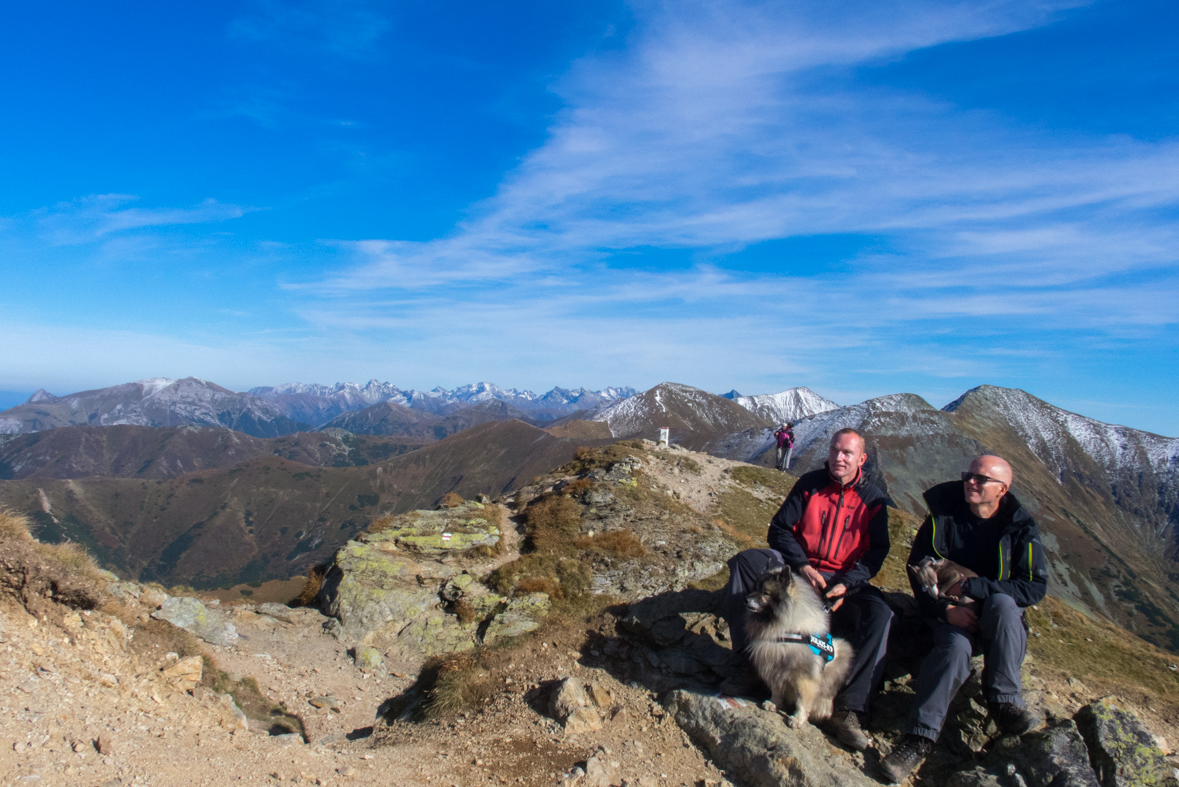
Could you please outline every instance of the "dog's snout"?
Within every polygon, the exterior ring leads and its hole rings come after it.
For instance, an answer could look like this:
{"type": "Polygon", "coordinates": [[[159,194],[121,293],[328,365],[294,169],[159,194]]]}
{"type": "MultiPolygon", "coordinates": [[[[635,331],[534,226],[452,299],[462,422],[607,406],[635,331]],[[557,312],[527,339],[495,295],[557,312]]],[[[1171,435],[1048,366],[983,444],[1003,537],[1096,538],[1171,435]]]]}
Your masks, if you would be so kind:
{"type": "Polygon", "coordinates": [[[759,595],[751,595],[746,597],[745,602],[747,609],[755,612],[759,612],[765,607],[764,599],[759,595]]]}

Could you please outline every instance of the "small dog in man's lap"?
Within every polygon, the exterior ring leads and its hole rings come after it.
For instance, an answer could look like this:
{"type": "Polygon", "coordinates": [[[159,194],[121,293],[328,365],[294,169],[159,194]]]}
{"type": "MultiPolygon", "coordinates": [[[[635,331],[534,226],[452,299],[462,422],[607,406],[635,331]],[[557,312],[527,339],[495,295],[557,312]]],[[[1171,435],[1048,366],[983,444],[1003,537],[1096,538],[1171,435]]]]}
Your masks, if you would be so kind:
{"type": "Polygon", "coordinates": [[[746,623],[749,636],[748,656],[756,671],[771,691],[771,701],[781,712],[793,707],[793,714],[786,718],[790,726],[798,728],[809,722],[818,723],[831,717],[833,709],[833,700],[843,685],[853,662],[853,649],[845,640],[831,637],[829,631],[829,612],[822,597],[806,579],[786,567],[764,575],[755,589],[746,596],[746,623]]]}

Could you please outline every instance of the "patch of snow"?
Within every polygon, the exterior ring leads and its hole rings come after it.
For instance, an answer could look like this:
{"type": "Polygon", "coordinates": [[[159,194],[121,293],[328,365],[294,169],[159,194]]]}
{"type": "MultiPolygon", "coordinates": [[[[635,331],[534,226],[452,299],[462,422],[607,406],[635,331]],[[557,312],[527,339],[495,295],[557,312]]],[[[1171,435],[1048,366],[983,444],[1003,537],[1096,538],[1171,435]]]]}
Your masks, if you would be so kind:
{"type": "Polygon", "coordinates": [[[734,401],[746,409],[778,425],[839,408],[838,404],[816,394],[807,387],[795,387],[779,393],[753,396],[737,396],[734,401]]]}

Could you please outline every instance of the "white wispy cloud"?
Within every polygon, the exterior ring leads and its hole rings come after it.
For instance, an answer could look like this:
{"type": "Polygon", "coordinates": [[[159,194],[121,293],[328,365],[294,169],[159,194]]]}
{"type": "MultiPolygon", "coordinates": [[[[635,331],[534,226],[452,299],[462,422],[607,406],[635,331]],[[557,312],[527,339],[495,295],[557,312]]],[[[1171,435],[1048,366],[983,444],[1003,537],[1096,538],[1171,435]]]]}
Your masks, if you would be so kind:
{"type": "Polygon", "coordinates": [[[36,210],[16,218],[18,223],[32,227],[52,245],[72,245],[90,243],[131,230],[157,227],[218,222],[243,216],[250,209],[209,199],[189,208],[153,207],[136,207],[131,204],[138,200],[138,196],[125,194],[98,194],[36,210]]]}

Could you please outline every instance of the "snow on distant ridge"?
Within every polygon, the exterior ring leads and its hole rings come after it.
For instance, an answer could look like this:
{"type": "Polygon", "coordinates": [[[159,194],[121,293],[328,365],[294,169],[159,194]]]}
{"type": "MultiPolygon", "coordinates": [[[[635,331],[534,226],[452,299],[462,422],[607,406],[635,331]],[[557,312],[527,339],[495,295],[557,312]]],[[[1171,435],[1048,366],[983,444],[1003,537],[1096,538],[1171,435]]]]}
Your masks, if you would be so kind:
{"type": "Polygon", "coordinates": [[[817,394],[805,387],[794,387],[778,393],[752,396],[736,396],[733,401],[750,411],[776,424],[781,424],[839,408],[838,404],[817,394]]]}
{"type": "Polygon", "coordinates": [[[1063,474],[1068,438],[1072,438],[1096,463],[1108,472],[1140,467],[1144,458],[1157,471],[1179,475],[1179,438],[1169,438],[1122,426],[1105,423],[1064,410],[1041,400],[1022,390],[980,385],[942,408],[948,412],[954,412],[971,396],[981,397],[1000,412],[1040,459],[1059,477],[1063,474]]]}

